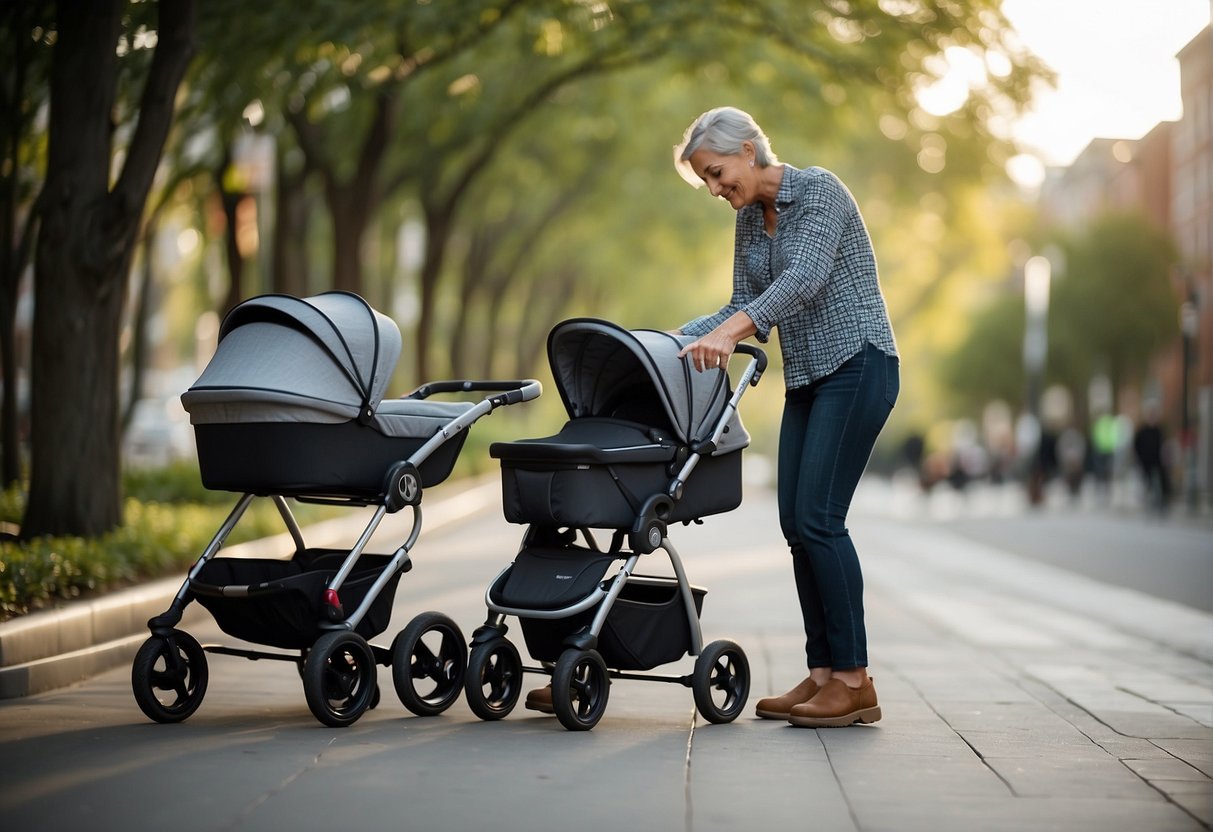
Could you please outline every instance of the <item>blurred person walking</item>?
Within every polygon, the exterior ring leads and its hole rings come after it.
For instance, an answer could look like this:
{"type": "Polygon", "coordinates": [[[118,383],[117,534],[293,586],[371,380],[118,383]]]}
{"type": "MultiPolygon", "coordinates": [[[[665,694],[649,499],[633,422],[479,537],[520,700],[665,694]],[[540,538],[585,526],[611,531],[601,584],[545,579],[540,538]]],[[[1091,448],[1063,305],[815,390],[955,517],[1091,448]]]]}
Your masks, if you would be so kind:
{"type": "Polygon", "coordinates": [[[1151,402],[1146,406],[1142,424],[1136,430],[1133,437],[1133,452],[1142,474],[1147,508],[1162,514],[1167,511],[1171,496],[1171,486],[1169,473],[1165,458],[1165,438],[1157,405],[1151,402]]]}

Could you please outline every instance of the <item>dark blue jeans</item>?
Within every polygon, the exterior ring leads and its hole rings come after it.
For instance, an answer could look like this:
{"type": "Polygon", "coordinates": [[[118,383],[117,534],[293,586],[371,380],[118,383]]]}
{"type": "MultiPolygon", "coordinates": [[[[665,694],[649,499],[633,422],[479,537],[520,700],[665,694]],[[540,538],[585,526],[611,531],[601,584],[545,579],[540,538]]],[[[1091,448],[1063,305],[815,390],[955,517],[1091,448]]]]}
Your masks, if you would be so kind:
{"type": "Polygon", "coordinates": [[[780,434],[778,461],[778,497],[781,527],[792,553],[795,580],[804,621],[808,667],[847,669],[868,666],[863,603],[863,582],[859,560],[845,523],[851,499],[877,439],[895,403],[900,387],[898,359],[869,344],[830,375],[804,387],[787,390],[780,434]]]}

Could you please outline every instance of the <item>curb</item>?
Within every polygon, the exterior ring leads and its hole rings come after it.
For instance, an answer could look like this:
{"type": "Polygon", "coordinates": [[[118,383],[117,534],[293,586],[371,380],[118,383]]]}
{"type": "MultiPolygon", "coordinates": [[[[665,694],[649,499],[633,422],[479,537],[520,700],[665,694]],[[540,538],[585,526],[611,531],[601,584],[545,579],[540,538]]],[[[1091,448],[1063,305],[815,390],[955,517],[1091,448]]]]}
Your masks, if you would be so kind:
{"type": "MultiPolygon", "coordinates": [[[[70,602],[59,608],[39,611],[0,624],[0,700],[23,697],[70,685],[130,661],[147,636],[147,620],[167,609],[186,577],[184,572],[179,576],[162,579],[86,601],[70,602]]],[[[431,532],[489,507],[498,497],[500,486],[497,477],[453,485],[424,504],[424,530],[431,532]]],[[[348,545],[366,525],[365,517],[341,517],[305,527],[302,531],[309,544],[319,546],[348,545]]],[[[223,557],[278,557],[293,546],[289,533],[223,548],[223,557]]],[[[186,609],[183,624],[209,620],[204,608],[193,604],[186,609]]]]}

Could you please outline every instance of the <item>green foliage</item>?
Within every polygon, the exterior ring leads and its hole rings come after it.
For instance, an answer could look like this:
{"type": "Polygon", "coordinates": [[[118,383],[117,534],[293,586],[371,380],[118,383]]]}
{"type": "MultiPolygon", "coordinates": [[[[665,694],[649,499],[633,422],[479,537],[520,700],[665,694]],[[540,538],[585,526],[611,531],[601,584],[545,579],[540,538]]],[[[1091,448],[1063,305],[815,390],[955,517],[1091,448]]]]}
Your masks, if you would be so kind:
{"type": "Polygon", "coordinates": [[[123,472],[124,494],[129,498],[148,503],[219,505],[231,505],[234,496],[229,492],[208,490],[203,486],[196,460],[170,462],[166,465],[136,468],[129,468],[123,472]]]}
{"type": "MultiPolygon", "coordinates": [[[[1047,325],[1048,335],[1046,383],[1065,386],[1082,409],[1089,383],[1098,375],[1106,375],[1115,387],[1144,381],[1152,358],[1178,335],[1178,299],[1171,275],[1178,260],[1171,239],[1142,216],[1109,214],[1068,235],[1053,235],[1060,257],[1054,257],[1047,325]]],[[[1022,361],[1025,314],[1021,283],[1005,288],[972,317],[968,333],[942,362],[942,379],[956,407],[973,416],[989,401],[1000,400],[1017,407],[1023,402],[1025,382],[1022,361]]]]}
{"type": "MultiPolygon", "coordinates": [[[[56,603],[119,587],[137,581],[180,573],[197,559],[231,510],[236,495],[213,491],[205,504],[184,501],[185,474],[167,472],[163,477],[134,478],[135,490],[164,495],[172,502],[128,498],[125,504],[123,527],[101,537],[43,537],[18,542],[7,535],[0,537],[0,620],[19,615],[56,603]],[[172,487],[148,485],[154,478],[172,487]]],[[[228,545],[278,534],[285,530],[276,508],[266,499],[253,503],[227,540],[228,545]]],[[[18,523],[24,509],[24,496],[18,488],[0,492],[0,522],[18,523]]],[[[291,507],[301,524],[336,514],[338,508],[301,504],[291,507]]]]}
{"type": "Polygon", "coordinates": [[[1137,215],[1105,215],[1062,242],[1065,260],[1053,281],[1049,318],[1049,377],[1076,392],[1082,392],[1096,374],[1106,374],[1115,387],[1142,380],[1151,360],[1162,347],[1179,337],[1177,292],[1171,280],[1179,258],[1169,236],[1137,215]]]}

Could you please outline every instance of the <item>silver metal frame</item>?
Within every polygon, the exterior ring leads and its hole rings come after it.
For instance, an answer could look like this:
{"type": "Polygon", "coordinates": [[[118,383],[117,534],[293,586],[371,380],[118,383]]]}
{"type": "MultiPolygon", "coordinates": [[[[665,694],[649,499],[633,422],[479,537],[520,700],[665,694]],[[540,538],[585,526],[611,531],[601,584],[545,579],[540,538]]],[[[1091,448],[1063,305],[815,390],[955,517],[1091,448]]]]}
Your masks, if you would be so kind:
{"type": "MultiPolygon", "coordinates": [[[[420,534],[422,515],[419,504],[412,504],[413,524],[406,541],[398,549],[372,585],[357,608],[340,622],[321,622],[320,627],[327,630],[352,630],[357,627],[386,584],[401,570],[420,534]]],[[[446,424],[404,461],[418,468],[444,443],[499,406],[515,403],[500,395],[488,396],[446,424]]],[[[174,599],[173,605],[186,605],[191,586],[205,565],[217,555],[227,538],[243,516],[256,495],[244,493],[188,573],[174,599]]],[[[329,589],[338,590],[349,576],[388,510],[387,505],[380,504],[329,585],[329,589]]],[[[541,395],[542,387],[538,381],[528,380],[517,383],[505,382],[499,387],[485,387],[495,382],[459,382],[442,384],[455,386],[438,388],[440,392],[455,392],[459,390],[491,390],[498,393],[519,392],[518,402],[531,401],[541,395]]],[[[307,548],[302,531],[285,498],[280,495],[270,495],[298,552],[307,548]]],[[[226,597],[248,597],[250,588],[247,584],[223,587],[222,594],[226,597]]]]}

